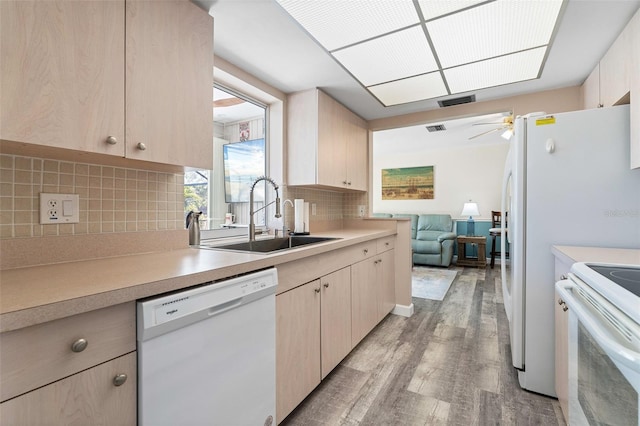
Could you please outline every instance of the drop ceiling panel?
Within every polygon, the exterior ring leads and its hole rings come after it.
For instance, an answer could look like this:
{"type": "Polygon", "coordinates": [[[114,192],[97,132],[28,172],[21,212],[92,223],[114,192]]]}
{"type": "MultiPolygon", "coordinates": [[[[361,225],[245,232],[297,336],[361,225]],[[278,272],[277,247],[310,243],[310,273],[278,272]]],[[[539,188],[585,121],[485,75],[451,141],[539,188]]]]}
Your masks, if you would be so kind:
{"type": "Polygon", "coordinates": [[[396,105],[420,100],[442,96],[448,94],[446,88],[439,72],[432,73],[405,79],[368,87],[371,92],[386,106],[396,105]]]}
{"type": "Polygon", "coordinates": [[[498,56],[548,44],[552,35],[556,20],[562,4],[561,0],[547,1],[497,1],[429,22],[426,25],[443,68],[446,68],[498,56]]]}
{"type": "Polygon", "coordinates": [[[320,43],[329,51],[416,24],[420,21],[412,1],[369,0],[365,2],[357,1],[316,1],[278,0],[279,4],[295,19],[320,43]]]}
{"type": "Polygon", "coordinates": [[[428,46],[426,37],[421,26],[415,26],[408,29],[394,33],[343,49],[333,52],[336,59],[356,77],[363,85],[368,86],[437,70],[437,65],[434,57],[428,46]],[[415,46],[424,46],[420,49],[416,49],[415,46]],[[373,61],[376,66],[371,66],[373,61]]]}
{"type": "Polygon", "coordinates": [[[445,77],[452,93],[460,93],[488,87],[492,87],[536,78],[545,54],[545,48],[543,47],[474,63],[444,70],[445,77]]]}
{"type": "Polygon", "coordinates": [[[429,20],[438,17],[460,10],[464,9],[483,2],[487,0],[419,0],[420,7],[425,20],[429,20]]]}

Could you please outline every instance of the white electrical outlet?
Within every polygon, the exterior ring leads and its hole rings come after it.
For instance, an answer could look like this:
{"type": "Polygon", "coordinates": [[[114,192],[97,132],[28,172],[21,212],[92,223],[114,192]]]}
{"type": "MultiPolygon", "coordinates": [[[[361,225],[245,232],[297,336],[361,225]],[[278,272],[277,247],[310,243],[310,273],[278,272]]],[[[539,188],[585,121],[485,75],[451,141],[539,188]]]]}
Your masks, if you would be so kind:
{"type": "Polygon", "coordinates": [[[358,205],[357,208],[357,213],[358,217],[364,217],[366,213],[365,214],[366,208],[366,206],[364,205],[358,205]]]}
{"type": "Polygon", "coordinates": [[[73,194],[40,193],[40,224],[50,224],[79,223],[79,194],[73,194]]]}

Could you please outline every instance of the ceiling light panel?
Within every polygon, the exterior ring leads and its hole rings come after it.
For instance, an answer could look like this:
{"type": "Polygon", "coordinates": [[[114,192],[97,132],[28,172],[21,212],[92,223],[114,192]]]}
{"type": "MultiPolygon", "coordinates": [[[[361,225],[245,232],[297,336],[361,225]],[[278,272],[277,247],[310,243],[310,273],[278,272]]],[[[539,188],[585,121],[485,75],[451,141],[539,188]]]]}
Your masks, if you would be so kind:
{"type": "Polygon", "coordinates": [[[452,93],[459,93],[537,78],[544,56],[546,48],[543,47],[474,63],[444,70],[445,77],[452,93]]]}
{"type": "Polygon", "coordinates": [[[425,20],[429,20],[457,11],[461,10],[486,1],[487,0],[419,0],[419,5],[425,20]]]}
{"type": "Polygon", "coordinates": [[[371,92],[386,106],[396,105],[411,102],[442,96],[447,94],[446,88],[439,72],[427,74],[373,86],[366,88],[371,92]]]}
{"type": "Polygon", "coordinates": [[[493,57],[548,44],[562,5],[562,0],[528,1],[498,1],[485,4],[426,23],[428,31],[441,64],[445,68],[493,57]]]}
{"type": "Polygon", "coordinates": [[[416,24],[420,21],[412,0],[377,0],[357,1],[347,0],[335,1],[277,0],[280,5],[310,34],[326,49],[330,51],[416,24]]]}
{"type": "Polygon", "coordinates": [[[363,85],[368,86],[407,77],[426,73],[437,70],[437,65],[434,57],[428,46],[425,34],[421,26],[417,26],[401,31],[333,52],[334,57],[359,80],[363,85]]]}

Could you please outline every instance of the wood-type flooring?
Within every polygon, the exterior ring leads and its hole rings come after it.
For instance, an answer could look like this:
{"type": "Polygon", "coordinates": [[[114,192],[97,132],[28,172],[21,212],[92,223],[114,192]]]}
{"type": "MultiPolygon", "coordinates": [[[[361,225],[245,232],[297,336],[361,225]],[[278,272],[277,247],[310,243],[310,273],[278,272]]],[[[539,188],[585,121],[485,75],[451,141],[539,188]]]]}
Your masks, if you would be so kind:
{"type": "Polygon", "coordinates": [[[371,332],[283,422],[284,426],[341,425],[565,425],[558,400],[522,390],[519,386],[516,372],[511,363],[508,321],[503,306],[499,264],[494,270],[451,266],[458,274],[443,301],[413,298],[415,313],[411,318],[389,315],[371,332]]]}

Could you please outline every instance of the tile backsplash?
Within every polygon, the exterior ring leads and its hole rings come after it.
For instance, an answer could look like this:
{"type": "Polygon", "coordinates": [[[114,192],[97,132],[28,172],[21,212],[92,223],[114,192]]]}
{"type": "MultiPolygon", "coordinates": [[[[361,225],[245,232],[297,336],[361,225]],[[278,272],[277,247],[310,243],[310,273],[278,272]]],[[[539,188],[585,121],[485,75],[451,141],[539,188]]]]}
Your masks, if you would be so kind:
{"type": "MultiPolygon", "coordinates": [[[[357,205],[363,205],[367,206],[368,200],[367,193],[345,193],[316,189],[293,187],[286,187],[285,193],[283,199],[290,199],[301,198],[310,203],[316,203],[316,216],[310,216],[311,225],[315,222],[336,222],[341,226],[342,219],[357,218],[357,205]]],[[[293,208],[287,205],[286,217],[290,228],[293,229],[293,208]]]]}
{"type": "Polygon", "coordinates": [[[93,234],[183,229],[184,198],[183,191],[184,175],[99,165],[0,154],[0,239],[48,236],[93,234]],[[39,225],[39,196],[40,192],[80,194],[80,223],[39,225]]]}

